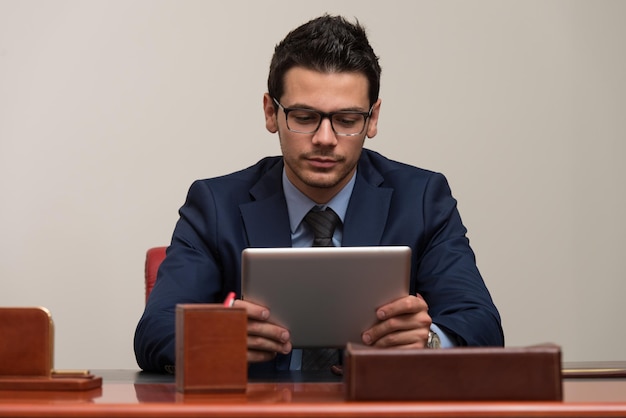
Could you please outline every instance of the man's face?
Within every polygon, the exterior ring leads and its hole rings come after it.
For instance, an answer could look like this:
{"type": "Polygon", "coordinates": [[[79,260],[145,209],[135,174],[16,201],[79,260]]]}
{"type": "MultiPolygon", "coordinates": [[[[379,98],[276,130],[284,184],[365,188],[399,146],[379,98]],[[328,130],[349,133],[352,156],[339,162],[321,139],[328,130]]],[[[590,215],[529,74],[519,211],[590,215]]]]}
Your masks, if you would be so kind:
{"type": "MultiPolygon", "coordinates": [[[[373,137],[377,134],[377,123],[380,105],[380,100],[375,103],[371,116],[367,119],[364,131],[356,136],[343,136],[334,134],[329,118],[323,119],[319,128],[315,133],[304,134],[290,131],[287,127],[285,113],[280,107],[276,110],[273,100],[267,93],[264,98],[264,108],[267,128],[271,133],[278,132],[287,176],[292,183],[302,192],[317,203],[326,203],[349,181],[356,168],[366,136],[373,137]]],[[[324,112],[351,111],[368,112],[370,108],[368,93],[369,82],[364,74],[351,72],[331,73],[323,73],[295,66],[286,73],[284,81],[284,95],[276,99],[286,108],[307,108],[324,112]]]]}

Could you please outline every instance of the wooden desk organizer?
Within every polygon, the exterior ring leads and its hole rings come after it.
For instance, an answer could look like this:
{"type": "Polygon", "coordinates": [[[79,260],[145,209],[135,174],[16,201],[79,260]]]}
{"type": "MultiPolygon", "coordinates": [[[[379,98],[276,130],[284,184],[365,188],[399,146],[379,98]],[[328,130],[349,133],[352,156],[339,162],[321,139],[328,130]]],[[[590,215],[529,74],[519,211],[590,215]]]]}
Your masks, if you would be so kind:
{"type": "Polygon", "coordinates": [[[1,307],[0,312],[0,390],[87,390],[101,387],[102,379],[92,375],[87,371],[64,372],[53,370],[54,338],[54,327],[51,314],[45,307],[1,307]]]}
{"type": "Polygon", "coordinates": [[[53,363],[53,323],[51,315],[47,309],[39,307],[0,308],[0,360],[0,376],[4,377],[11,376],[50,377],[53,363]]]}
{"type": "Polygon", "coordinates": [[[179,392],[242,392],[246,390],[247,380],[247,314],[244,308],[225,307],[220,304],[178,304],[176,310],[176,387],[179,392]]]}
{"type": "Polygon", "coordinates": [[[344,378],[347,399],[363,401],[379,400],[414,401],[562,401],[561,352],[558,346],[550,345],[516,348],[489,348],[469,347],[432,350],[426,349],[380,349],[349,343],[344,354],[344,378]]]}

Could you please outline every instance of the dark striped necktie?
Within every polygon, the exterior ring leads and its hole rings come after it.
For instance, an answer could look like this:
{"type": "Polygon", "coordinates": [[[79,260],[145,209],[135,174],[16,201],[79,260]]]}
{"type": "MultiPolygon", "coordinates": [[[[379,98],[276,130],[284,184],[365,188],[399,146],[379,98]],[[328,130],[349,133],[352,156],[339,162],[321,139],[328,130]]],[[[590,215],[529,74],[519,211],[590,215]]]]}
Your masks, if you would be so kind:
{"type": "Polygon", "coordinates": [[[332,237],[337,226],[341,221],[337,214],[332,209],[328,208],[323,211],[315,210],[315,208],[308,212],[304,219],[304,220],[314,233],[313,247],[329,247],[333,246],[332,237]]]}
{"type": "MultiPolygon", "coordinates": [[[[305,216],[304,220],[314,233],[313,247],[330,247],[334,246],[332,240],[333,235],[336,227],[341,221],[337,214],[332,209],[327,208],[323,212],[314,208],[305,216]]],[[[338,350],[327,348],[310,348],[303,349],[302,360],[302,365],[301,369],[304,371],[309,371],[330,370],[331,367],[339,363],[339,359],[338,350]]]]}

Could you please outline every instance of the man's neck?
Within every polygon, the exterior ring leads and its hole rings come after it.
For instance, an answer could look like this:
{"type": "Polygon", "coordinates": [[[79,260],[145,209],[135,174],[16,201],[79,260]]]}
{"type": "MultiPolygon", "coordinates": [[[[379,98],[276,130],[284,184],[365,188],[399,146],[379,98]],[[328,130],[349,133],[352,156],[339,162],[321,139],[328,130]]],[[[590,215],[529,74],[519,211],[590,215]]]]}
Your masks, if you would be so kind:
{"type": "Polygon", "coordinates": [[[356,169],[354,170],[338,183],[330,187],[323,187],[309,186],[286,167],[285,173],[291,184],[303,194],[318,205],[325,205],[333,199],[351,180],[355,176],[356,169]]]}

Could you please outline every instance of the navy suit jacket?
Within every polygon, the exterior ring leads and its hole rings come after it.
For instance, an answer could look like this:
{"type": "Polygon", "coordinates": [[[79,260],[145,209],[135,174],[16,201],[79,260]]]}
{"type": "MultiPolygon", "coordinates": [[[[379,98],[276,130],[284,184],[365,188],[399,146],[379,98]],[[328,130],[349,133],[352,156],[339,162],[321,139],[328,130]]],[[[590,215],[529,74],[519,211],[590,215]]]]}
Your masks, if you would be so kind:
{"type": "MultiPolygon", "coordinates": [[[[454,199],[443,175],[390,160],[364,148],[358,165],[356,181],[345,217],[342,246],[406,245],[412,248],[410,294],[420,293],[426,301],[433,321],[461,345],[480,346],[503,346],[504,340],[499,314],[478,270],[454,199]]],[[[248,168],[225,176],[194,182],[189,191],[165,258],[135,334],[135,353],[139,365],[143,370],[162,371],[175,360],[175,304],[180,303],[220,303],[230,290],[240,295],[241,251],[248,247],[292,247],[287,207],[282,186],[283,157],[269,157],[248,168]]]]}

